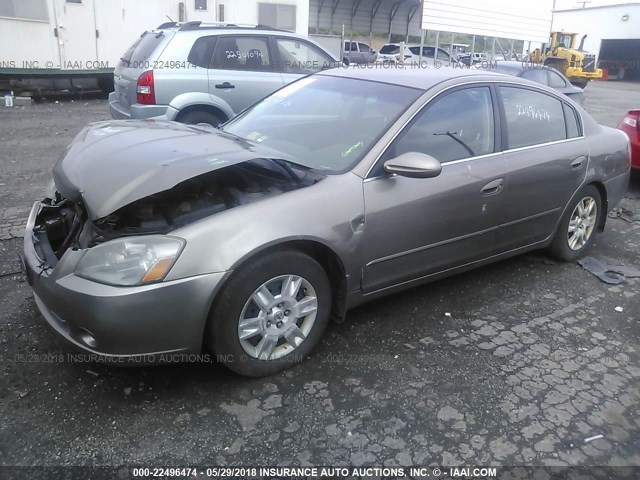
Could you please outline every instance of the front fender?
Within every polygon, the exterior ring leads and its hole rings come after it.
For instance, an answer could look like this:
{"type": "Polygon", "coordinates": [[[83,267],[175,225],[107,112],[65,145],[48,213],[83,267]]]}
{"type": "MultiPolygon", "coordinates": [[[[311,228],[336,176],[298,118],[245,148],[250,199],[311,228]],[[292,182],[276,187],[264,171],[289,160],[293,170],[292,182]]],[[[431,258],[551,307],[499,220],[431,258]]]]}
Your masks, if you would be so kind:
{"type": "Polygon", "coordinates": [[[344,267],[346,275],[357,279],[362,260],[361,246],[364,235],[363,229],[354,227],[354,221],[364,217],[364,203],[362,189],[362,179],[352,173],[340,175],[330,175],[313,185],[230,209],[176,230],[171,234],[186,239],[185,249],[168,275],[167,280],[211,272],[229,271],[237,268],[254,255],[265,249],[281,243],[304,240],[320,243],[334,252],[344,267]]]}

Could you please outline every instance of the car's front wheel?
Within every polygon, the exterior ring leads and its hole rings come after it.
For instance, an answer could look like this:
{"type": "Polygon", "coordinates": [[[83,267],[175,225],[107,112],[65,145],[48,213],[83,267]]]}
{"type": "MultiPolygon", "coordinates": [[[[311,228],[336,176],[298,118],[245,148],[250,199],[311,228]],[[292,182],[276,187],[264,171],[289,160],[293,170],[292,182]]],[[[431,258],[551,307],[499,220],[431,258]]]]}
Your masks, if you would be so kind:
{"type": "Polygon", "coordinates": [[[561,260],[568,261],[573,261],[581,258],[592,245],[602,213],[602,198],[596,186],[590,185],[579,192],[566,212],[560,224],[550,248],[552,255],[561,260]]]}
{"type": "Polygon", "coordinates": [[[218,297],[209,320],[207,340],[216,357],[230,369],[240,374],[253,377],[266,376],[283,370],[299,362],[310,353],[319,341],[329,320],[331,305],[331,288],[326,273],[319,263],[304,253],[294,250],[287,250],[268,254],[246,264],[235,273],[218,297]]]}

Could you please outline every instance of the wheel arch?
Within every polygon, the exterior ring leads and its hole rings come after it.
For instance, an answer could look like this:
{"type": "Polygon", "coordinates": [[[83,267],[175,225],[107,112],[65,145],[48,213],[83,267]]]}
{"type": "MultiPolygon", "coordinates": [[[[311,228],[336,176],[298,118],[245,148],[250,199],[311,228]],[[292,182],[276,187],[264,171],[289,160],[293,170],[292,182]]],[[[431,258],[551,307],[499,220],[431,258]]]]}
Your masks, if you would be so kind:
{"type": "Polygon", "coordinates": [[[223,123],[229,120],[229,116],[220,108],[212,105],[204,104],[193,104],[195,105],[190,105],[179,111],[175,118],[175,121],[181,122],[185,115],[192,112],[197,111],[202,111],[211,113],[217,116],[221,121],[223,123]]]}
{"type": "MultiPolygon", "coordinates": [[[[315,260],[321,265],[328,277],[331,285],[332,295],[332,303],[331,316],[334,321],[340,322],[344,320],[346,314],[347,300],[347,275],[343,261],[335,251],[327,244],[316,239],[306,238],[295,238],[293,239],[286,239],[262,246],[246,254],[233,265],[230,270],[235,271],[258,256],[264,255],[271,252],[290,249],[299,251],[306,254],[315,260]]],[[[225,279],[225,285],[233,275],[225,279]]]]}
{"type": "Polygon", "coordinates": [[[575,191],[565,206],[551,234],[547,239],[548,242],[551,242],[557,234],[563,218],[566,213],[571,207],[578,196],[583,189],[589,186],[594,186],[600,194],[603,203],[602,208],[603,213],[597,226],[596,231],[601,232],[604,230],[608,211],[608,203],[606,191],[606,188],[602,182],[598,180],[590,180],[581,185],[579,189],[575,191]]]}
{"type": "Polygon", "coordinates": [[[600,232],[604,231],[608,214],[608,200],[606,188],[602,182],[598,181],[593,181],[586,185],[593,185],[599,192],[601,197],[602,203],[601,207],[602,209],[602,215],[600,216],[600,220],[596,231],[600,232]]]}

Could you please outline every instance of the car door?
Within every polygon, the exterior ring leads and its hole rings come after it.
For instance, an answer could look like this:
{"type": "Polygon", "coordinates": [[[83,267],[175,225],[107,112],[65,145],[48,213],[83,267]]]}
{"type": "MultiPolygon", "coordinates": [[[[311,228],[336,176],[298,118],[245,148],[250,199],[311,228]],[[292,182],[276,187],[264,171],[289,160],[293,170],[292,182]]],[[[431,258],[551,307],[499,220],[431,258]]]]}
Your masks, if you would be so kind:
{"type": "Polygon", "coordinates": [[[442,271],[487,257],[491,254],[497,229],[501,220],[502,188],[505,177],[505,168],[500,152],[499,121],[495,108],[496,100],[492,88],[486,83],[449,90],[439,95],[417,114],[389,146],[364,181],[365,217],[364,262],[362,289],[366,293],[442,271]],[[385,174],[383,162],[407,152],[427,153],[442,162],[442,173],[435,178],[419,179],[385,174]]]}
{"type": "Polygon", "coordinates": [[[277,56],[276,65],[276,70],[280,72],[284,85],[294,81],[304,75],[315,73],[321,70],[334,67],[336,64],[335,60],[315,45],[297,38],[283,37],[277,37],[273,39],[274,50],[277,56]]]}
{"type": "Polygon", "coordinates": [[[363,63],[365,64],[373,62],[375,60],[373,52],[371,48],[366,44],[359,42],[358,44],[358,48],[362,62],[363,63]]]}
{"type": "Polygon", "coordinates": [[[350,63],[354,63],[358,64],[361,63],[360,56],[356,42],[345,41],[344,55],[350,63]]]}
{"type": "Polygon", "coordinates": [[[282,77],[272,66],[272,54],[267,37],[250,35],[220,35],[216,41],[211,62],[211,67],[208,72],[209,86],[209,94],[226,102],[235,113],[237,113],[280,88],[284,85],[282,77]]]}
{"type": "Polygon", "coordinates": [[[566,102],[556,96],[538,89],[515,85],[501,85],[499,89],[501,101],[505,138],[503,139],[505,164],[507,169],[507,180],[503,194],[505,206],[504,213],[505,223],[501,226],[497,244],[498,250],[509,250],[542,241],[551,235],[566,205],[585,178],[589,152],[587,142],[582,135],[578,113],[566,102]]]}

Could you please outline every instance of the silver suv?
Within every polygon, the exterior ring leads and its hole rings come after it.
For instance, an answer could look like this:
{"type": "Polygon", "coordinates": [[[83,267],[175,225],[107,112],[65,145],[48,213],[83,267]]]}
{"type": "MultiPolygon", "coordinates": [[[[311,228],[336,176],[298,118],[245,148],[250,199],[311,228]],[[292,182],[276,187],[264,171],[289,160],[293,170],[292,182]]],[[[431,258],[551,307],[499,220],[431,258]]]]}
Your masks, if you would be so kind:
{"type": "Polygon", "coordinates": [[[144,33],[122,57],[114,72],[115,91],[109,95],[109,108],[114,119],[135,119],[150,118],[191,123],[206,123],[216,126],[269,94],[302,76],[339,65],[339,61],[320,45],[300,35],[263,26],[249,26],[230,24],[207,24],[200,22],[176,23],[161,24],[156,30],[144,33]]]}

